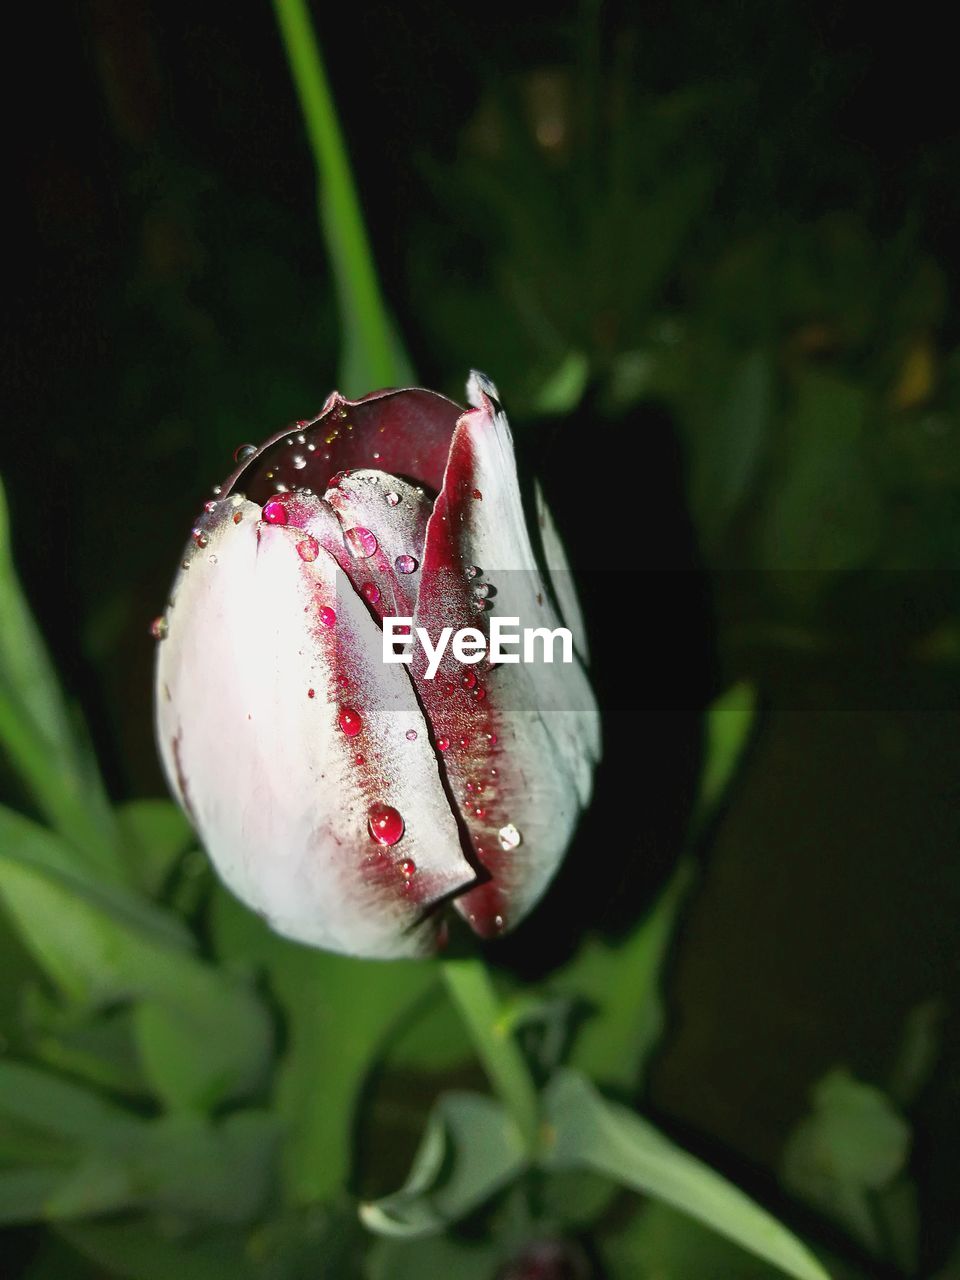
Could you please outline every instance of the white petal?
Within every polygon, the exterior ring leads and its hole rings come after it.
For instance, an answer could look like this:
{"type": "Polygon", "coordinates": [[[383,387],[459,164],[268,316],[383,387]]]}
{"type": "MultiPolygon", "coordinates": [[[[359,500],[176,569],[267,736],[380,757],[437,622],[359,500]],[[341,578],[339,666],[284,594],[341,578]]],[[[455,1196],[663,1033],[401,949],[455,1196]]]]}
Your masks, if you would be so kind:
{"type": "MultiPolygon", "coordinates": [[[[457,900],[456,906],[479,932],[490,933],[514,926],[539,899],[562,860],[580,812],[590,798],[594,766],[600,754],[599,715],[583,665],[574,652],[573,662],[503,664],[482,675],[486,698],[478,708],[459,687],[461,671],[448,662],[432,685],[422,680],[417,685],[436,734],[451,738],[444,765],[479,860],[493,878],[457,900]],[[444,683],[457,685],[457,692],[445,699],[444,683]]],[[[467,625],[487,626],[490,615],[519,618],[521,627],[557,628],[562,625],[532,549],[521,501],[511,434],[491,384],[474,374],[467,389],[476,409],[463,415],[454,434],[446,476],[426,535],[424,576],[417,608],[417,625],[456,625],[456,600],[467,625]],[[493,588],[491,611],[470,613],[478,581],[493,588]],[[466,575],[475,566],[482,572],[473,580],[466,575]]]]}
{"type": "Polygon", "coordinates": [[[279,932],[300,941],[351,954],[386,957],[421,953],[433,942],[433,925],[418,925],[428,905],[476,880],[462,853],[457,824],[443,789],[423,716],[404,667],[381,663],[381,631],[322,544],[340,533],[334,517],[319,500],[314,523],[305,529],[264,524],[259,506],[237,498],[224,501],[205,531],[208,542],[178,579],[157,666],[158,736],[167,773],[224,881],[279,932]],[[367,828],[369,808],[379,801],[400,812],[406,828],[398,843],[386,849],[373,842],[367,828]],[[349,738],[338,725],[344,705],[359,711],[364,730],[349,738]],[[301,559],[296,546],[311,533],[321,545],[312,561],[301,559]],[[322,607],[335,609],[336,624],[326,629],[317,617],[322,607]],[[404,859],[416,865],[412,875],[404,875],[404,859]]]}

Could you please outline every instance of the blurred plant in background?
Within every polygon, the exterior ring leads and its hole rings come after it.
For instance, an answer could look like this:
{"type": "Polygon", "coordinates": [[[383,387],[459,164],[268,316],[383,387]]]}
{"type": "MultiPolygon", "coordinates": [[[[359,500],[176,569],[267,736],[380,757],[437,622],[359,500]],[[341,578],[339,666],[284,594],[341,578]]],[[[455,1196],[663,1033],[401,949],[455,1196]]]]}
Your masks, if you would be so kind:
{"type": "MultiPolygon", "coordinates": [[[[535,1168],[482,1079],[475,1048],[432,963],[370,964],[312,952],[277,939],[218,886],[174,806],[158,799],[111,803],[81,715],[65,695],[16,580],[5,510],[0,531],[0,741],[7,763],[0,823],[0,952],[7,977],[0,1001],[0,1221],[48,1226],[50,1233],[12,1236],[11,1265],[28,1280],[115,1275],[141,1280],[293,1280],[308,1276],[545,1276],[772,1277],[771,1256],[799,1276],[821,1274],[791,1237],[636,1117],[666,1025],[661,991],[677,920],[755,720],[752,687],[735,683],[705,716],[704,760],[683,856],[651,909],[627,932],[587,934],[572,957],[533,987],[504,966],[488,999],[480,1044],[520,1047],[545,1095],[549,1131],[535,1168]]],[[[588,3],[549,63],[491,74],[449,152],[422,156],[425,192],[406,230],[402,319],[410,350],[453,390],[471,363],[495,370],[535,454],[545,418],[575,461],[584,432],[649,429],[651,409],[666,410],[682,443],[684,499],[716,596],[727,681],[758,674],[757,643],[821,654],[884,627],[883,653],[949,667],[960,650],[953,568],[960,541],[959,383],[943,267],[930,260],[909,220],[889,237],[851,200],[805,207],[782,171],[816,167],[790,140],[791,117],[775,121],[762,179],[748,179],[741,154],[765,105],[749,77],[646,90],[642,45],[625,26],[611,47],[602,38],[601,7],[588,3]]],[[[96,520],[105,489],[71,491],[71,514],[88,539],[76,589],[86,648],[122,736],[97,735],[107,776],[142,776],[142,730],[116,711],[126,697],[116,673],[129,637],[157,607],[144,590],[144,556],[161,509],[186,526],[197,496],[184,491],[184,475],[215,475],[238,440],[318,404],[341,332],[341,391],[406,380],[409,363],[381,301],[343,149],[299,4],[276,2],[321,172],[321,216],[333,266],[335,307],[313,230],[270,194],[242,201],[162,130],[149,43],[97,17],[102,77],[123,155],[137,248],[107,324],[118,369],[101,467],[115,473],[109,522],[96,520]],[[99,594],[106,560],[114,589],[99,594]]],[[[913,1114],[938,1054],[938,1008],[919,1006],[888,1079],[840,1065],[824,1071],[783,1152],[780,1189],[748,1164],[734,1173],[810,1241],[835,1277],[926,1274],[928,1210],[916,1178],[913,1114]]],[[[64,384],[95,433],[93,396],[78,365],[64,384]]],[[[65,434],[61,467],[70,473],[77,446],[65,434]]],[[[718,1164],[716,1141],[689,1140],[718,1164]]],[[[723,1092],[703,1074],[697,1090],[723,1092]]]]}

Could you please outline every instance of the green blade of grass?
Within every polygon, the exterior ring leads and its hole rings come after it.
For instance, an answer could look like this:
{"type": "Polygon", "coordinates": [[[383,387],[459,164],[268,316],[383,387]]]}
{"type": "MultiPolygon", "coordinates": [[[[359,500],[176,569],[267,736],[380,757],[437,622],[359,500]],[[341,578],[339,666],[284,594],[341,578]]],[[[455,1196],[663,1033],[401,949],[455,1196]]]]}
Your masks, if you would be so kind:
{"type": "Polygon", "coordinates": [[[351,396],[382,387],[407,385],[412,381],[411,366],[394,331],[382,294],[350,165],[306,0],[274,0],[274,6],[309,138],[318,177],[318,197],[321,227],[328,249],[338,292],[343,345],[340,375],[342,391],[351,396]]]}

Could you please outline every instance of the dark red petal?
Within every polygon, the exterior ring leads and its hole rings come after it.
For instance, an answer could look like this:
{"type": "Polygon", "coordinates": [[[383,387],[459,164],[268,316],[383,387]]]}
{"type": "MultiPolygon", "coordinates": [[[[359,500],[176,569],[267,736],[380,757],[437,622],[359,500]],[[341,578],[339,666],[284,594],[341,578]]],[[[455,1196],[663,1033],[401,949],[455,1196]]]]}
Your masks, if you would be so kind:
{"type": "Polygon", "coordinates": [[[236,468],[222,486],[224,495],[237,490],[262,506],[280,488],[306,488],[321,495],[337,473],[357,468],[374,468],[406,478],[437,492],[442,482],[451,438],[462,409],[440,394],[420,389],[380,391],[354,402],[332,393],[317,418],[280,430],[236,468]]]}

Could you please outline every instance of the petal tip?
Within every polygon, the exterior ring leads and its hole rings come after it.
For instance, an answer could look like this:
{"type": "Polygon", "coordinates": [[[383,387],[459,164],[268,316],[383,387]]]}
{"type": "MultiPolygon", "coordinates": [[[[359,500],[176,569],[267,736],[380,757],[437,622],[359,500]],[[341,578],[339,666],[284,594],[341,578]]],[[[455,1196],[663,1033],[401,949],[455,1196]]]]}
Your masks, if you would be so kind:
{"type": "Polygon", "coordinates": [[[466,386],[468,402],[475,408],[479,409],[484,407],[484,400],[489,401],[492,405],[494,412],[502,412],[498,389],[492,379],[481,371],[471,369],[466,386]]]}

